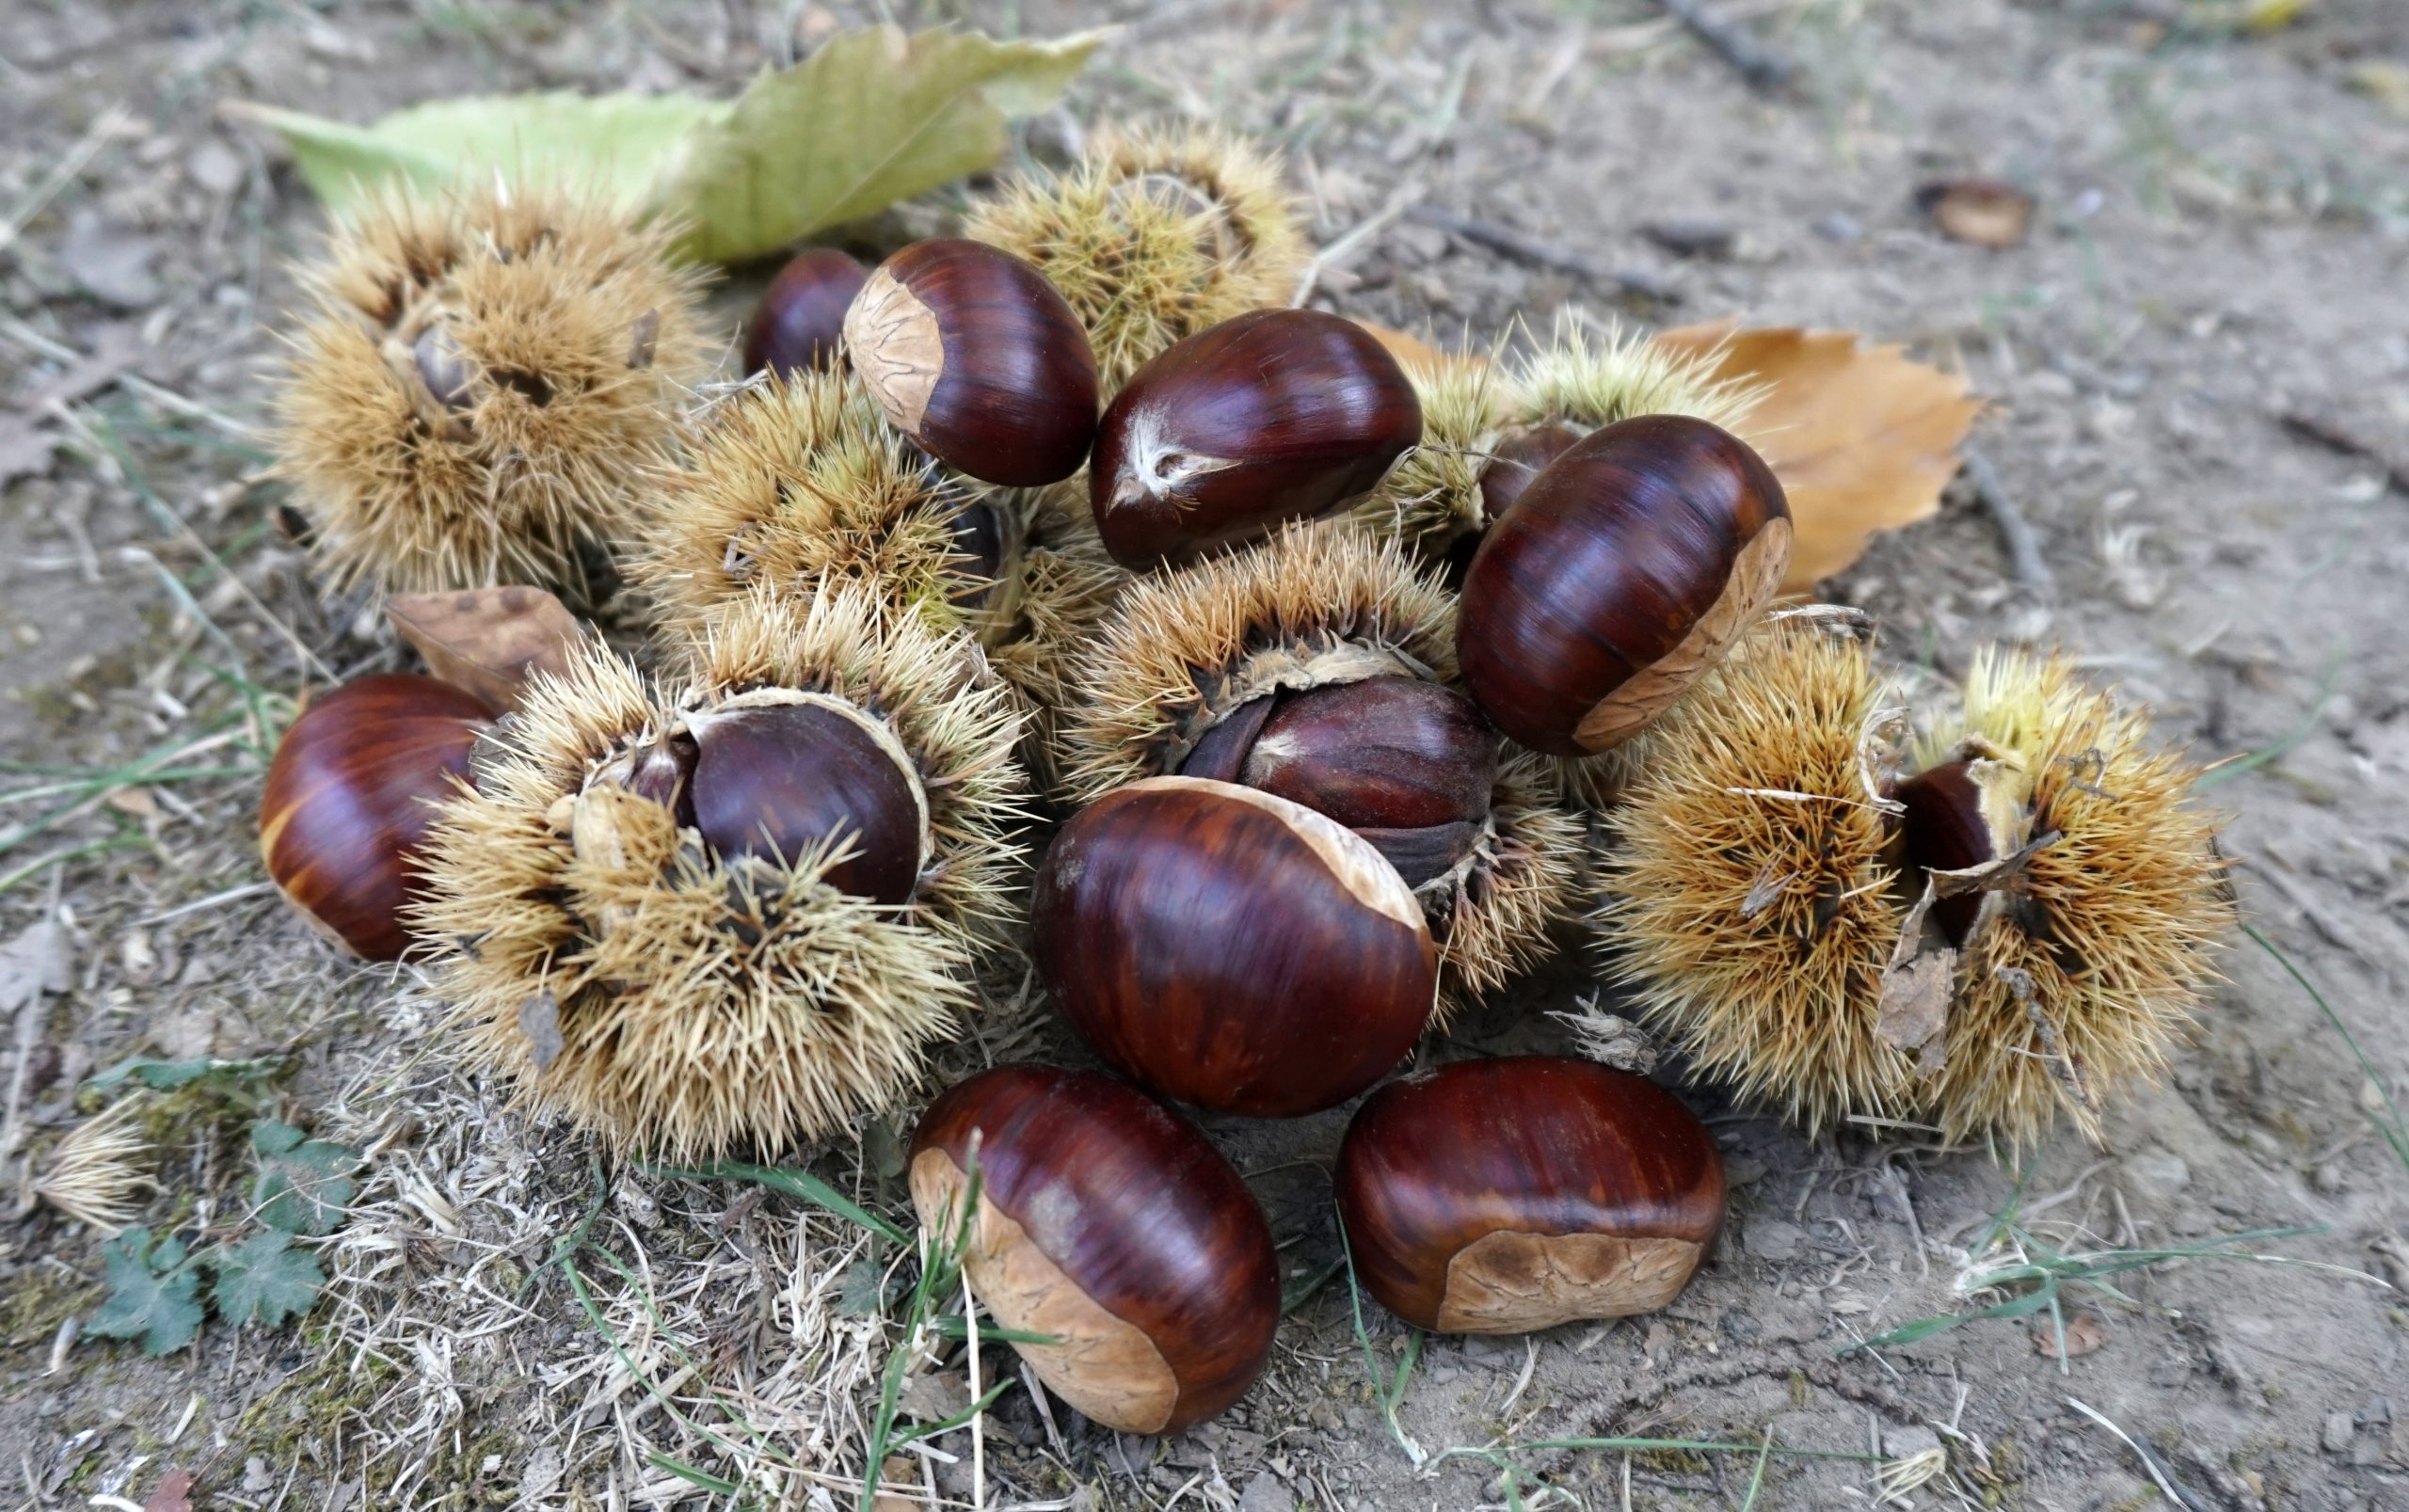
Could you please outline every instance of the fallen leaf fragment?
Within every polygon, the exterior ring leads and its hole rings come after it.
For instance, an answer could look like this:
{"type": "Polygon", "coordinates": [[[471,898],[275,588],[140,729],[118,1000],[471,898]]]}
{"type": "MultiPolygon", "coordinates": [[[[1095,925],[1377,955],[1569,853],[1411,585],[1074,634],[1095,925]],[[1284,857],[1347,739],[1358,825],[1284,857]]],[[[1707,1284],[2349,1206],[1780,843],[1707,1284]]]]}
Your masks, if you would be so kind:
{"type": "Polygon", "coordinates": [[[164,1476],[144,1505],[144,1512],[193,1512],[194,1504],[190,1496],[196,1482],[195,1476],[189,1471],[174,1470],[164,1476]]]}
{"type": "Polygon", "coordinates": [[[1795,596],[1857,561],[1874,534],[1929,517],[1959,464],[1957,450],[1981,406],[1962,377],[1908,358],[1898,345],[1864,346],[1855,332],[1777,327],[1741,328],[1734,320],[1680,327],[1656,336],[1656,342],[1681,353],[1715,360],[1715,375],[1763,387],[1763,396],[1740,429],[1782,482],[1794,520],[1793,558],[1781,590],[1795,596]]]}
{"type": "Polygon", "coordinates": [[[2028,234],[2035,204],[2032,197],[2011,185],[1991,179],[1967,178],[1929,183],[1917,189],[1916,200],[1948,237],[1965,243],[1995,249],[2020,246],[2028,234]]]}
{"type": "Polygon", "coordinates": [[[474,693],[504,713],[516,708],[531,677],[539,673],[561,674],[584,633],[581,624],[551,593],[529,586],[508,586],[450,592],[394,596],[387,604],[387,617],[424,660],[432,676],[474,693]]]}
{"type": "MultiPolygon", "coordinates": [[[[2097,1313],[2079,1311],[2066,1316],[2064,1325],[2064,1359],[2079,1358],[2096,1351],[2109,1341],[2108,1329],[2097,1313]]],[[[2048,1358],[2061,1359],[2057,1327],[2046,1320],[2035,1329],[2034,1345],[2037,1352],[2048,1358]]]]}
{"type": "Polygon", "coordinates": [[[1368,321],[1358,321],[1400,364],[1408,366],[1442,367],[1451,363],[1482,360],[1478,358],[1461,357],[1444,352],[1426,340],[1402,330],[1368,321]]]}

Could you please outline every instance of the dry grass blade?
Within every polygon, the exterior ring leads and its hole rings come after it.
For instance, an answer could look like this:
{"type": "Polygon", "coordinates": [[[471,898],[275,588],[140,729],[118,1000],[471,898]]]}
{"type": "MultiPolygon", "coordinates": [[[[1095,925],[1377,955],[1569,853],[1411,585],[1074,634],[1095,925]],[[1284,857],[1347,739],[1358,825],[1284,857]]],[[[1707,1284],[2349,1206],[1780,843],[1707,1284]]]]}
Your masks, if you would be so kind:
{"type": "Polygon", "coordinates": [[[1656,342],[1684,355],[1712,358],[1718,378],[1763,386],[1764,390],[1740,433],[1762,452],[1785,487],[1795,528],[1793,557],[1782,591],[1797,595],[1857,561],[1874,534],[1928,517],[1959,465],[1957,450],[1982,403],[1968,393],[1965,379],[1906,358],[1897,345],[1862,346],[1856,332],[1775,327],[1746,328],[1728,321],[1679,327],[1657,335],[1656,342]]]}
{"type": "Polygon", "coordinates": [[[136,1214],[138,1196],[155,1186],[136,1164],[151,1148],[136,1120],[148,1097],[139,1093],[123,1098],[67,1134],[55,1147],[33,1184],[34,1194],[64,1215],[112,1235],[128,1225],[136,1214]]]}

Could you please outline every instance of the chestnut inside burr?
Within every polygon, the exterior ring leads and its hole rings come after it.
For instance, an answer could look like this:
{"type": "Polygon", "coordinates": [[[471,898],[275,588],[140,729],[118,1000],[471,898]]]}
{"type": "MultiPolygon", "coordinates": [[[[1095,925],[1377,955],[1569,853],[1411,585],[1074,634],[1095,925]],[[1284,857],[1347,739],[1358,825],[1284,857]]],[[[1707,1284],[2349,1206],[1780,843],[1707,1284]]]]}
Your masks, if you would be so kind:
{"type": "MultiPolygon", "coordinates": [[[[831,698],[790,702],[760,703],[690,716],[686,724],[695,751],[687,788],[694,825],[723,860],[748,857],[788,866],[835,842],[852,852],[825,873],[831,886],[881,903],[901,904],[912,898],[928,855],[926,799],[894,739],[858,711],[831,698]]],[[[656,784],[665,764],[655,761],[639,766],[656,784]]]]}
{"type": "Polygon", "coordinates": [[[1396,867],[1409,886],[1418,887],[1468,861],[1486,830],[1499,758],[1499,739],[1461,692],[1411,676],[1397,674],[1268,693],[1249,701],[1204,733],[1177,770],[1181,775],[1234,781],[1303,804],[1355,831],[1396,867]]]}

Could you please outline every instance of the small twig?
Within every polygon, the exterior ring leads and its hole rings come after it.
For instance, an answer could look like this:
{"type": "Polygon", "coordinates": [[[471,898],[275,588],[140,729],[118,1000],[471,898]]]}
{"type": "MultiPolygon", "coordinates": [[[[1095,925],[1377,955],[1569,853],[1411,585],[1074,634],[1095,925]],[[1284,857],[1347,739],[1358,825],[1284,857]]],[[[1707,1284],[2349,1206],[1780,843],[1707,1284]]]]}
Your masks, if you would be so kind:
{"type": "Polygon", "coordinates": [[[2168,1500],[2190,1512],[2210,1512],[2205,1504],[2178,1482],[2151,1451],[2103,1414],[2079,1400],[2069,1396],[2064,1400],[2085,1417],[2106,1428],[2138,1456],[2150,1477],[2168,1500]]]}
{"type": "MultiPolygon", "coordinates": [[[[34,1046],[40,1040],[45,1017],[47,982],[38,978],[27,984],[26,996],[19,1008],[15,1027],[15,1056],[6,1099],[5,1116],[0,1116],[0,1160],[15,1154],[24,1137],[20,1115],[34,1046]]],[[[45,947],[56,951],[58,917],[62,903],[64,866],[52,870],[50,896],[45,911],[43,928],[53,932],[45,947]]],[[[24,1171],[30,1172],[29,1159],[24,1171]]]]}
{"type": "Polygon", "coordinates": [[[2279,417],[2281,424],[2289,434],[2340,454],[2372,461],[2385,469],[2385,482],[2393,489],[2409,495],[2409,458],[2391,454],[2375,443],[2330,417],[2299,411],[2289,411],[2279,417]]]}
{"type": "Polygon", "coordinates": [[[1787,85],[1795,72],[1795,63],[1760,42],[1740,26],[1705,9],[1697,0],[1658,0],[1659,6],[1701,42],[1739,72],[1751,88],[1773,93],[1787,85]]]}
{"type": "Polygon", "coordinates": [[[1986,455],[1970,446],[1961,450],[1962,470],[1974,486],[1979,500],[1990,516],[2007,551],[2016,581],[2043,592],[2054,587],[2054,578],[2040,550],[2037,535],[2005,489],[1995,470],[1986,455]]]}
{"type": "Polygon", "coordinates": [[[1514,229],[1494,222],[1457,215],[1433,206],[1417,205],[1406,212],[1406,219],[1439,229],[1515,260],[1569,273],[1595,282],[1612,285],[1631,294],[1667,304],[1679,303],[1680,294],[1665,278],[1646,270],[1614,267],[1578,251],[1549,243],[1514,229]]]}

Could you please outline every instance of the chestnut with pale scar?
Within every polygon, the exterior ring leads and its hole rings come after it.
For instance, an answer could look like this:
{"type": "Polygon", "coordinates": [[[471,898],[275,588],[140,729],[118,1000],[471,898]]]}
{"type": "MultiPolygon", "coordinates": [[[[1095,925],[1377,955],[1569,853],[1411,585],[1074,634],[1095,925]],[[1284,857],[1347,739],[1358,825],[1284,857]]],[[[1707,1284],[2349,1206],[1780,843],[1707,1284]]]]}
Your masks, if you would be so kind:
{"type": "Polygon", "coordinates": [[[1392,1082],[1359,1108],[1342,1145],[1334,1181],[1355,1274],[1384,1306],[1417,1326],[1444,1333],[1527,1332],[1575,1319],[1620,1316],[1661,1309],[1684,1288],[1719,1233],[1725,1212],[1725,1180],[1719,1154],[1702,1124],[1670,1095],[1640,1077],[1584,1060],[1537,1056],[1461,1062],[1392,1082]]]}
{"type": "Polygon", "coordinates": [[[915,1133],[908,1171],[919,1220],[946,1245],[967,1231],[963,1265],[975,1295],[1000,1326],[1043,1340],[1016,1339],[1015,1347],[1050,1392],[1103,1425],[1136,1433],[1173,1432],[1224,1410],[1249,1388],[1267,1361],[1281,1306],[1279,1270],[1267,1222],[1244,1183],[1194,1128],[1131,1086],[1100,1074],[1013,1063],[960,1082],[933,1102],[915,1133]],[[979,1186],[975,1211],[965,1212],[974,1167],[979,1186]]]}

